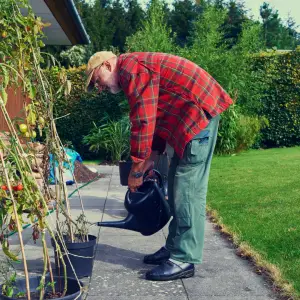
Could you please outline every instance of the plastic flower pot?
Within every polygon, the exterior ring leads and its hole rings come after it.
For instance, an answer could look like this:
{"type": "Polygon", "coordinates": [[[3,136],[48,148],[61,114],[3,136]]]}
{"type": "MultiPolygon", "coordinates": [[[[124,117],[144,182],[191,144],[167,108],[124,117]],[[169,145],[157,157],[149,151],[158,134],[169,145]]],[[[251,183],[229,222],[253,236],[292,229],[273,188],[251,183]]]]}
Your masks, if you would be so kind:
{"type": "MultiPolygon", "coordinates": [[[[77,277],[80,278],[87,277],[92,275],[93,264],[94,260],[94,252],[96,244],[96,236],[88,235],[89,241],[83,242],[75,242],[65,241],[66,247],[68,251],[69,258],[65,255],[62,256],[66,265],[67,273],[67,277],[71,278],[75,278],[75,275],[70,264],[69,260],[70,260],[77,277]]],[[[63,274],[63,267],[61,262],[57,255],[56,246],[52,238],[51,243],[54,248],[55,259],[56,273],[57,275],[62,276],[63,274]]],[[[65,253],[63,248],[58,238],[57,237],[57,241],[63,254],[65,253]]]]}
{"type": "MultiPolygon", "coordinates": [[[[57,296],[57,298],[48,298],[47,293],[52,291],[51,287],[47,285],[50,281],[50,277],[46,277],[45,281],[46,285],[46,293],[45,292],[46,297],[44,299],[72,300],[76,299],[81,300],[82,298],[80,294],[80,287],[77,280],[71,278],[67,278],[67,291],[66,296],[62,297],[57,296]]],[[[14,285],[14,294],[11,298],[0,294],[0,299],[15,300],[21,300],[27,299],[27,296],[23,297],[19,297],[17,298],[16,294],[20,292],[24,292],[26,296],[26,283],[25,279],[17,279],[14,285]]],[[[40,284],[41,276],[37,276],[29,278],[29,282],[31,295],[31,300],[39,300],[40,291],[37,289],[40,284]]],[[[64,287],[64,277],[54,277],[55,287],[55,292],[62,292],[64,287]]],[[[83,286],[82,282],[79,283],[83,286]]],[[[2,290],[2,285],[1,286],[1,292],[2,290]]]]}
{"type": "Polygon", "coordinates": [[[119,164],[119,170],[120,182],[122,186],[128,186],[128,177],[131,169],[132,163],[132,161],[120,161],[119,164]]]}

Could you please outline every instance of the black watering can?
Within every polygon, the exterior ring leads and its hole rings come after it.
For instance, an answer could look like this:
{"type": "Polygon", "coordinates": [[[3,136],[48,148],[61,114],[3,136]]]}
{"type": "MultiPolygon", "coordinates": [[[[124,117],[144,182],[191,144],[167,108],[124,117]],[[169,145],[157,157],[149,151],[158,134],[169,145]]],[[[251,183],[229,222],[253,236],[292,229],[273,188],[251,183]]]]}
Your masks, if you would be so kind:
{"type": "Polygon", "coordinates": [[[148,236],[154,234],[165,226],[171,217],[170,209],[166,197],[166,187],[159,172],[157,170],[153,170],[153,176],[150,178],[145,174],[143,183],[135,193],[128,190],[125,196],[125,200],[124,205],[128,213],[127,217],[123,220],[117,221],[97,222],[97,226],[111,227],[125,229],[139,232],[143,235],[148,236]]]}

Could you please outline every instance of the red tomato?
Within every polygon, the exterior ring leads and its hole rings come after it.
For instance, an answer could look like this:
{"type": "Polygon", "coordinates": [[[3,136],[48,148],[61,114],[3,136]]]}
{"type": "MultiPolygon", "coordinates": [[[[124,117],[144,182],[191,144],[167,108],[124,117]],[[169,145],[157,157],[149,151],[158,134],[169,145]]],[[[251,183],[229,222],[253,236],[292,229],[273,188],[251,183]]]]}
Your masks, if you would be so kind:
{"type": "Polygon", "coordinates": [[[14,186],[12,187],[14,191],[19,191],[23,190],[23,185],[21,184],[16,185],[18,186],[14,186]]]}
{"type": "Polygon", "coordinates": [[[8,187],[6,185],[2,185],[1,188],[3,190],[8,190],[8,187]]]}
{"type": "Polygon", "coordinates": [[[17,191],[19,191],[23,190],[23,185],[22,184],[18,184],[16,188],[17,191]]]}

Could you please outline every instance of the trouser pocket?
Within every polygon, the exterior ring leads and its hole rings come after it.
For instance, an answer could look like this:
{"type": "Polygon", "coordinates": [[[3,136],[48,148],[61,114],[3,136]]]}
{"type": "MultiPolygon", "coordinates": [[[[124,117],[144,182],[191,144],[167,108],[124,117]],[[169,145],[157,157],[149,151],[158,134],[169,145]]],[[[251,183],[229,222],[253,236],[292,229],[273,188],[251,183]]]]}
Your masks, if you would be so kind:
{"type": "Polygon", "coordinates": [[[179,236],[181,235],[191,228],[191,218],[190,203],[184,202],[183,202],[178,205],[180,206],[176,208],[176,216],[177,226],[176,235],[179,236]]]}
{"type": "Polygon", "coordinates": [[[193,139],[186,145],[183,158],[181,161],[181,164],[196,164],[205,163],[207,160],[209,153],[210,131],[205,129],[206,130],[203,130],[193,139]]]}

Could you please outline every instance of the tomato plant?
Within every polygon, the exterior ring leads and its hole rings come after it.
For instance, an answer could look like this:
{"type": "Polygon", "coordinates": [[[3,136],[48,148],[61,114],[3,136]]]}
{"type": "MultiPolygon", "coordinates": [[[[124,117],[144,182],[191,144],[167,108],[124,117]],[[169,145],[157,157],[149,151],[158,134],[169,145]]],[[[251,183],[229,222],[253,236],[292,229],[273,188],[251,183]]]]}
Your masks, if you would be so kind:
{"type": "MultiPolygon", "coordinates": [[[[53,106],[54,98],[70,91],[70,83],[67,79],[64,72],[59,73],[61,85],[58,89],[54,90],[40,66],[44,60],[42,51],[44,34],[42,29],[49,25],[42,22],[41,18],[35,16],[33,11],[27,0],[6,0],[0,2],[0,51],[1,55],[0,66],[0,111],[8,130],[5,134],[5,139],[0,136],[0,181],[1,185],[0,194],[0,239],[3,252],[10,261],[19,261],[18,257],[11,250],[7,236],[16,230],[19,238],[21,253],[25,276],[27,294],[25,298],[30,299],[30,290],[26,256],[22,233],[22,228],[28,221],[33,227],[33,240],[41,239],[43,260],[45,262],[40,284],[40,299],[44,299],[45,287],[45,276],[47,272],[52,273],[45,235],[46,230],[56,242],[58,234],[62,240],[61,227],[52,228],[46,218],[49,212],[48,201],[57,201],[57,225],[63,222],[67,223],[69,240],[74,241],[74,225],[77,232],[81,232],[77,223],[72,217],[68,198],[64,196],[67,192],[64,183],[62,165],[65,160],[65,154],[59,137],[57,133],[55,121],[53,117],[53,106]],[[31,101],[23,101],[22,117],[12,121],[5,106],[10,100],[7,93],[7,88],[20,89],[23,96],[31,101]],[[48,160],[49,150],[58,163],[58,188],[54,196],[48,185],[48,179],[49,167],[48,160]],[[36,143],[37,129],[42,143],[36,143]],[[21,9],[26,11],[26,15],[22,14],[21,9]],[[26,223],[23,216],[26,211],[26,218],[26,223]]],[[[57,250],[61,257],[61,263],[64,270],[65,265],[60,248],[57,244],[57,250]]],[[[8,294],[12,292],[4,289],[3,293],[8,294]]],[[[66,287],[62,296],[66,293],[66,287]]],[[[63,277],[67,276],[65,271],[63,277]]]]}

